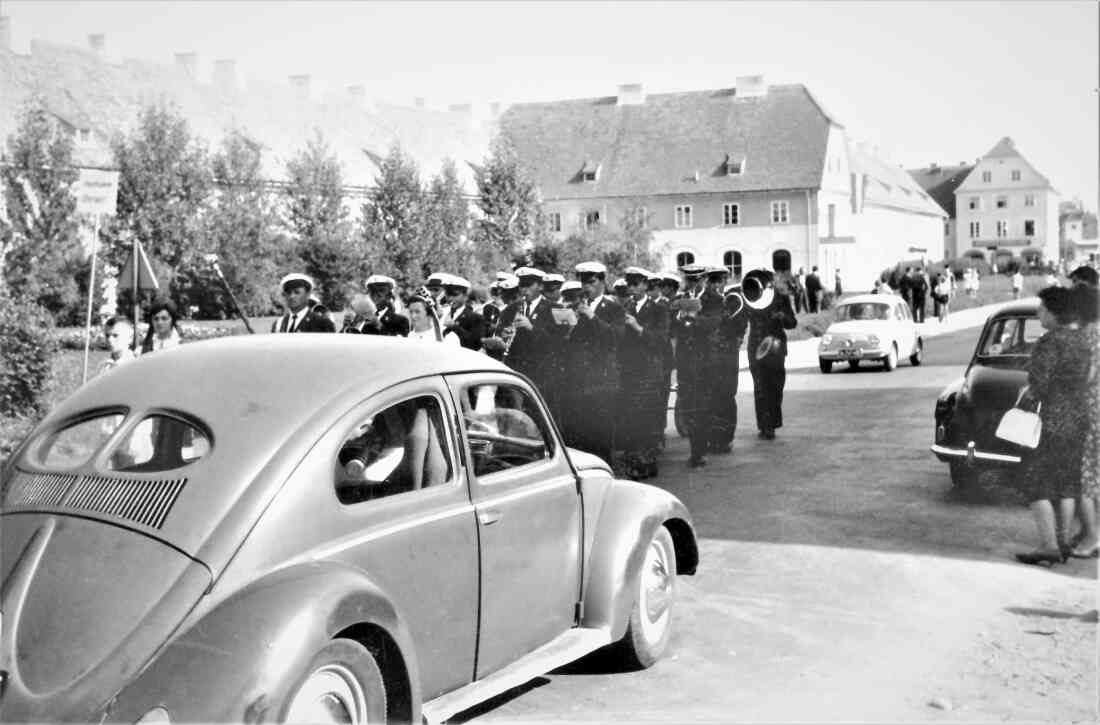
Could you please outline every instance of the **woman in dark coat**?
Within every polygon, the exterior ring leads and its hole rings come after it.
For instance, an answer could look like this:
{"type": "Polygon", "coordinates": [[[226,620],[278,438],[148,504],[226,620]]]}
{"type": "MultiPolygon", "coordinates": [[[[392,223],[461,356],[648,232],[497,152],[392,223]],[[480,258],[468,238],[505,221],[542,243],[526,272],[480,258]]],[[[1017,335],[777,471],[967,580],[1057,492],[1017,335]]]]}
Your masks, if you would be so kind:
{"type": "Polygon", "coordinates": [[[1018,561],[1029,564],[1051,564],[1064,561],[1070,551],[1058,538],[1054,506],[1057,501],[1062,522],[1073,521],[1075,502],[1081,492],[1081,466],[1085,428],[1084,389],[1089,359],[1084,337],[1078,332],[1072,294],[1070,289],[1054,286],[1040,291],[1039,321],[1047,331],[1038,341],[1029,362],[1028,387],[1022,405],[1038,405],[1042,428],[1039,445],[1025,460],[1022,471],[1039,538],[1039,547],[1033,551],[1015,555],[1018,561]]]}

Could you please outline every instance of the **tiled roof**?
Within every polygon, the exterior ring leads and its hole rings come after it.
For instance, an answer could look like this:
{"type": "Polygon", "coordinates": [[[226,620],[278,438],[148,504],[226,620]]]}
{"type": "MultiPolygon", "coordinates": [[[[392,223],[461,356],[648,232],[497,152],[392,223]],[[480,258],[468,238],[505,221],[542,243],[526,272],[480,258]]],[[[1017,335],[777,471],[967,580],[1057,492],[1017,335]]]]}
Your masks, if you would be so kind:
{"type": "Polygon", "coordinates": [[[1010,137],[1003,137],[990,151],[985,154],[984,158],[1009,158],[1022,156],[1015,148],[1014,143],[1010,137]]]}
{"type": "Polygon", "coordinates": [[[158,99],[168,99],[179,107],[194,132],[214,147],[228,130],[240,129],[264,147],[263,172],[268,179],[285,179],[285,162],[305,146],[318,128],[343,165],[345,184],[371,185],[379,170],[363,149],[382,156],[397,139],[427,177],[439,171],[443,158],[453,158],[468,183],[472,177],[464,162],[485,157],[489,130],[465,114],[381,104],[369,109],[344,95],[307,102],[298,100],[290,86],[253,82],[236,92],[224,93],[212,84],[196,82],[175,66],[131,59],[119,64],[107,63],[89,50],[35,40],[29,57],[0,50],[0,141],[17,127],[19,109],[31,94],[42,94],[49,110],[70,122],[85,123],[105,138],[132,127],[141,106],[158,99]]]}
{"type": "Polygon", "coordinates": [[[963,182],[974,166],[966,164],[955,166],[931,166],[926,168],[909,170],[909,174],[936,202],[952,219],[956,217],[956,204],[955,189],[963,182]]]}
{"type": "Polygon", "coordinates": [[[948,216],[945,212],[909,173],[899,166],[891,165],[861,149],[856,144],[849,144],[848,153],[851,173],[864,175],[864,203],[890,207],[937,216],[948,216]]]}
{"type": "Polygon", "coordinates": [[[617,105],[616,96],[514,105],[501,116],[501,131],[511,137],[521,158],[535,174],[544,199],[616,197],[687,193],[820,188],[830,118],[802,85],[771,86],[764,97],[738,98],[732,89],[648,95],[641,105],[617,105]],[[745,158],[743,174],[726,175],[726,158],[745,158]],[[601,167],[596,182],[583,182],[581,172],[587,163],[601,167]]]}

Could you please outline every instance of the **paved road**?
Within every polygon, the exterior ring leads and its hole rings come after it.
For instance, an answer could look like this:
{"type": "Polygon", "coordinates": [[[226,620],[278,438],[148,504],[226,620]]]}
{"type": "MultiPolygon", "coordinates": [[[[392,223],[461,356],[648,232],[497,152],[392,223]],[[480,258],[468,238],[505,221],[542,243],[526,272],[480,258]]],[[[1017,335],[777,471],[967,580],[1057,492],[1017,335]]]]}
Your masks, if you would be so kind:
{"type": "Polygon", "coordinates": [[[789,374],[784,426],[774,442],[755,439],[751,395],[739,395],[743,414],[733,455],[716,457],[701,472],[688,469],[686,441],[670,436],[658,484],[681,497],[695,516],[703,558],[698,576],[682,578],[671,655],[648,671],[619,674],[605,657],[595,656],[545,677],[463,716],[477,721],[672,722],[792,721],[1093,720],[1096,714],[1094,639],[1096,563],[1080,561],[1051,572],[1012,564],[1012,553],[1029,546],[1033,536],[1030,520],[1012,488],[987,488],[965,500],[952,493],[946,468],[928,453],[935,397],[942,386],[961,373],[974,345],[977,329],[929,339],[925,365],[891,372],[794,370],[789,374]],[[1051,650],[1045,664],[1034,659],[1022,624],[1052,612],[1065,619],[1070,644],[1051,650]],[[1015,645],[1016,661],[1001,655],[1015,645]],[[928,706],[933,699],[948,709],[928,706]]]}

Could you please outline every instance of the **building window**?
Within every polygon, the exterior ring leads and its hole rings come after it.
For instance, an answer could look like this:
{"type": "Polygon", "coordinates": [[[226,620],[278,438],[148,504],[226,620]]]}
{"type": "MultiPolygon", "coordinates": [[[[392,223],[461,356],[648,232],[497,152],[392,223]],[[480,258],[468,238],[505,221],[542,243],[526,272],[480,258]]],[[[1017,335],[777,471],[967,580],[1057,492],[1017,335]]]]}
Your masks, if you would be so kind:
{"type": "Polygon", "coordinates": [[[986,183],[990,183],[992,176],[991,171],[982,171],[982,182],[986,183]]]}
{"type": "Polygon", "coordinates": [[[90,130],[86,128],[81,128],[78,132],[78,136],[80,144],[87,144],[91,141],[90,130]]]}
{"type": "Polygon", "coordinates": [[[946,219],[945,218],[944,225],[944,235],[949,237],[950,233],[950,220],[946,219]]]}
{"type": "Polygon", "coordinates": [[[971,210],[980,210],[981,206],[981,201],[980,197],[969,197],[968,204],[968,208],[971,210]]]}
{"type": "Polygon", "coordinates": [[[738,225],[739,223],[739,204],[733,203],[727,203],[723,205],[723,225],[727,226],[738,225]]]}
{"type": "Polygon", "coordinates": [[[784,249],[779,249],[772,253],[772,269],[777,273],[791,271],[791,255],[789,251],[784,249]]]}
{"type": "Polygon", "coordinates": [[[601,165],[591,160],[587,160],[583,165],[580,174],[582,181],[591,183],[597,181],[601,165]]]}
{"type": "Polygon", "coordinates": [[[678,269],[695,263],[695,257],[693,253],[688,251],[677,253],[676,258],[676,265],[678,269]]]}
{"type": "Polygon", "coordinates": [[[548,216],[548,227],[550,232],[561,232],[561,214],[558,212],[551,212],[548,216]]]}
{"type": "Polygon", "coordinates": [[[1008,207],[1008,201],[1007,196],[1001,195],[996,198],[996,208],[1003,209],[1008,207]]]}
{"type": "Polygon", "coordinates": [[[1024,232],[1025,236],[1030,237],[1035,236],[1035,221],[1030,219],[1024,221],[1024,232]]]}
{"type": "Polygon", "coordinates": [[[675,227],[680,228],[689,228],[693,226],[692,219],[692,207],[689,205],[679,205],[675,207],[675,227]]]}
{"type": "Polygon", "coordinates": [[[628,214],[628,222],[638,229],[646,229],[648,226],[648,216],[646,207],[634,207],[628,214]]]}
{"type": "Polygon", "coordinates": [[[740,282],[742,275],[742,256],[740,252],[733,250],[725,252],[723,256],[723,264],[728,271],[733,282],[740,282]]]}
{"type": "Polygon", "coordinates": [[[829,238],[835,237],[836,206],[835,204],[830,203],[827,208],[828,218],[828,234],[829,238]]]}
{"type": "Polygon", "coordinates": [[[979,238],[981,233],[980,228],[980,222],[976,221],[971,221],[969,224],[969,236],[971,239],[975,239],[979,238]]]}
{"type": "Polygon", "coordinates": [[[789,206],[787,201],[771,201],[771,220],[773,224],[784,224],[789,222],[789,206]]]}
{"type": "Polygon", "coordinates": [[[998,220],[996,224],[996,234],[998,238],[1006,238],[1008,235],[1008,225],[1007,221],[1003,220],[998,220]]]}
{"type": "Polygon", "coordinates": [[[1035,207],[1035,196],[1031,194],[1027,194],[1024,198],[1024,207],[1035,207]]]}
{"type": "Polygon", "coordinates": [[[726,173],[728,176],[737,175],[741,175],[744,171],[745,160],[744,157],[736,157],[728,154],[725,164],[726,169],[726,173]]]}
{"type": "Polygon", "coordinates": [[[1015,169],[1011,171],[1011,181],[1021,181],[1021,174],[1020,170],[1015,169]]]}
{"type": "Polygon", "coordinates": [[[600,212],[596,210],[586,211],[584,215],[584,227],[586,231],[592,231],[600,225],[601,221],[600,212]]]}

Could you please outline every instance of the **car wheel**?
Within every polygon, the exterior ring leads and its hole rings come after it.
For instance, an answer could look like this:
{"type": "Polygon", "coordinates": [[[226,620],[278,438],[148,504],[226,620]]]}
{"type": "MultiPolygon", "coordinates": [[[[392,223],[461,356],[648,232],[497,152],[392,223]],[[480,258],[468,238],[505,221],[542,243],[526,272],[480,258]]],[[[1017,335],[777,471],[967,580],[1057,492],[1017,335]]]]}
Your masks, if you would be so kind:
{"type": "Polygon", "coordinates": [[[896,342],[891,347],[890,351],[887,356],[883,359],[885,371],[892,371],[897,367],[898,357],[898,352],[896,342]]]}
{"type": "Polygon", "coordinates": [[[821,372],[826,374],[831,372],[833,363],[833,361],[819,358],[819,367],[821,372]]]}
{"type": "Polygon", "coordinates": [[[923,360],[923,341],[918,337],[914,352],[910,355],[909,360],[912,366],[919,366],[923,360]]]}
{"type": "Polygon", "coordinates": [[[979,476],[979,470],[973,466],[969,466],[964,462],[958,462],[954,461],[949,463],[950,474],[953,487],[957,489],[965,489],[974,487],[977,484],[979,476]]]}
{"type": "Polygon", "coordinates": [[[648,544],[637,581],[634,605],[627,630],[621,642],[624,658],[629,666],[643,668],[649,667],[661,657],[667,647],[671,632],[672,610],[675,598],[676,584],[676,564],[673,543],[669,531],[661,525],[648,544]]]}
{"type": "Polygon", "coordinates": [[[345,723],[360,724],[386,721],[386,698],[383,678],[374,657],[363,645],[348,639],[337,639],[330,642],[316,654],[292,692],[283,711],[283,721],[287,723],[345,723]]]}

